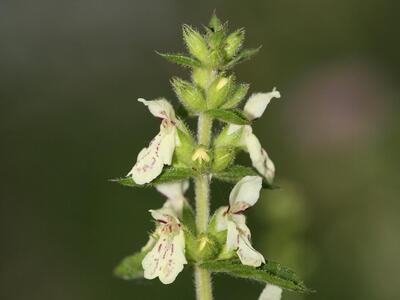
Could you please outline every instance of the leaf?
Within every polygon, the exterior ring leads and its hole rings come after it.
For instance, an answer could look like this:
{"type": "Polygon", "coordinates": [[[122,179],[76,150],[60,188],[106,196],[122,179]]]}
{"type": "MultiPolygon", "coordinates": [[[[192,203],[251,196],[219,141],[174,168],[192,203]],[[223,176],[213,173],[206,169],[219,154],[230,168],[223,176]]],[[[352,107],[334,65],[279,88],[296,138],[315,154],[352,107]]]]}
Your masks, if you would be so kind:
{"type": "Polygon", "coordinates": [[[240,125],[245,125],[250,124],[250,122],[244,115],[240,110],[235,109],[231,110],[217,109],[207,110],[207,114],[211,116],[227,123],[235,124],[240,125]]]}
{"type": "Polygon", "coordinates": [[[240,52],[229,62],[225,65],[224,69],[230,69],[236,65],[247,60],[248,60],[258,53],[261,48],[261,46],[257,48],[245,49],[240,52]]]}
{"type": "MultiPolygon", "coordinates": [[[[228,182],[236,184],[241,179],[246,176],[261,176],[258,172],[253,169],[252,168],[239,165],[235,165],[228,168],[223,171],[219,172],[213,174],[214,177],[222,181],[228,182]]],[[[268,183],[263,177],[263,188],[270,189],[274,189],[278,188],[278,186],[268,183]]]]}
{"type": "Polygon", "coordinates": [[[128,177],[112,179],[109,181],[116,182],[122,185],[132,187],[148,187],[163,183],[171,182],[173,181],[184,180],[196,174],[192,169],[188,168],[179,168],[169,167],[164,169],[164,171],[155,179],[150,183],[142,185],[136,184],[132,178],[133,177],[128,177]]]}
{"type": "Polygon", "coordinates": [[[114,270],[114,273],[116,276],[126,280],[130,280],[142,278],[143,274],[142,261],[147,253],[147,252],[143,251],[142,252],[138,252],[130,256],[124,258],[117,266],[114,270]]]}
{"type": "Polygon", "coordinates": [[[156,53],[164,58],[169,61],[185,67],[197,67],[201,66],[201,63],[195,59],[191,57],[181,54],[175,54],[161,53],[157,51],[156,52],[156,53]]]}
{"type": "Polygon", "coordinates": [[[256,268],[251,266],[247,266],[242,264],[239,259],[232,259],[228,260],[212,261],[202,263],[201,266],[210,271],[217,273],[221,272],[236,277],[255,280],[261,282],[276,285],[284,289],[304,293],[309,293],[313,290],[308,289],[295,273],[288,268],[272,261],[267,261],[266,264],[256,268]]]}

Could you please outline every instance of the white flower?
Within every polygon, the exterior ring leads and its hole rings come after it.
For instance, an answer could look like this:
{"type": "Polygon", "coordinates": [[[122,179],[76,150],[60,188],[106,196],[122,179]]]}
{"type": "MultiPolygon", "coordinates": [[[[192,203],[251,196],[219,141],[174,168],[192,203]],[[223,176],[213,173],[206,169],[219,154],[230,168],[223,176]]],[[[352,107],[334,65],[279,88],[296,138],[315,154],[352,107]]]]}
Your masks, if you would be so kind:
{"type": "Polygon", "coordinates": [[[249,229],[246,224],[246,218],[242,213],[248,208],[254,205],[258,200],[262,184],[262,178],[258,176],[246,176],[239,181],[231,191],[229,199],[229,206],[219,209],[217,217],[216,230],[219,231],[227,230],[226,250],[229,251],[235,250],[242,264],[257,267],[266,261],[261,254],[252,247],[251,242],[251,234],[249,229]]]}
{"type": "Polygon", "coordinates": [[[177,119],[173,107],[167,100],[163,99],[148,101],[139,97],[138,101],[144,103],[149,109],[152,114],[157,117],[162,119],[160,127],[160,131],[152,140],[147,148],[142,149],[138,155],[136,163],[128,174],[127,176],[132,176],[132,179],[138,184],[142,184],[149,183],[161,173],[164,165],[170,165],[172,161],[172,157],[177,143],[179,140],[177,136],[177,119]]]}
{"type": "MultiPolygon", "coordinates": [[[[272,183],[275,172],[275,166],[268,156],[267,152],[263,149],[259,140],[253,133],[252,127],[249,125],[243,125],[245,126],[231,124],[228,129],[228,134],[232,134],[243,127],[243,131],[238,146],[244,148],[249,154],[253,165],[259,173],[263,175],[269,183],[272,183]]],[[[274,88],[272,92],[266,93],[258,93],[251,95],[244,107],[244,114],[251,120],[259,118],[264,112],[271,99],[276,98],[280,98],[280,93],[274,88]]]]}
{"type": "Polygon", "coordinates": [[[156,189],[165,196],[168,198],[163,207],[164,208],[172,208],[177,216],[181,218],[184,204],[187,201],[184,194],[189,187],[189,183],[188,179],[183,181],[178,181],[170,183],[160,184],[156,185],[156,189]]]}
{"type": "Polygon", "coordinates": [[[173,282],[179,273],[183,270],[184,264],[188,264],[185,255],[185,244],[184,233],[181,225],[173,210],[169,208],[163,208],[158,210],[150,210],[151,213],[154,219],[159,222],[156,232],[158,239],[151,251],[145,256],[142,262],[142,266],[144,271],[144,277],[147,279],[153,279],[158,277],[163,284],[169,284],[173,282]]]}
{"type": "Polygon", "coordinates": [[[280,287],[273,285],[269,284],[268,283],[262,292],[258,300],[280,300],[281,298],[282,290],[280,287]]]}

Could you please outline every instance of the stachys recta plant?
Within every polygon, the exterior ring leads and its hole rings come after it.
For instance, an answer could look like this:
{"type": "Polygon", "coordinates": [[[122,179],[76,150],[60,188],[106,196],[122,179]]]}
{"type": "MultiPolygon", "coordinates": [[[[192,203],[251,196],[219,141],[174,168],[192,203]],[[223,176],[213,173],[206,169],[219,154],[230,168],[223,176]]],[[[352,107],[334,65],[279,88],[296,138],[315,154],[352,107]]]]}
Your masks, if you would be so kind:
{"type": "Polygon", "coordinates": [[[193,265],[197,300],[213,300],[211,277],[212,273],[218,272],[263,283],[265,287],[259,299],[280,299],[282,289],[305,293],[310,291],[292,271],[268,259],[255,249],[251,241],[251,232],[246,223],[246,211],[257,204],[262,188],[273,188],[275,166],[253,131],[252,123],[262,116],[271,100],[282,97],[274,87],[270,92],[252,94],[245,100],[250,85],[238,82],[232,71],[232,67],[254,56],[260,49],[243,49],[244,30],[240,29],[229,33],[227,23],[223,24],[214,14],[203,35],[188,24],[183,26],[183,39],[189,54],[159,54],[168,60],[188,68],[191,73],[191,79],[172,78],[171,83],[178,99],[187,111],[186,117],[197,118],[197,135],[193,134],[182,116],[178,115],[171,102],[163,98],[151,100],[138,99],[160,122],[160,131],[139,153],[135,162],[126,177],[113,180],[126,186],[137,187],[154,187],[167,199],[161,208],[148,210],[156,225],[147,242],[138,252],[125,258],[115,269],[115,275],[127,280],[140,278],[160,280],[164,284],[171,284],[176,280],[182,270],[189,265],[193,265]],[[230,182],[233,186],[230,193],[222,200],[227,204],[210,215],[210,184],[219,181],[230,182]],[[249,154],[252,167],[235,164],[235,157],[242,150],[249,154]],[[195,198],[194,205],[185,195],[190,183],[194,184],[195,198]]]}

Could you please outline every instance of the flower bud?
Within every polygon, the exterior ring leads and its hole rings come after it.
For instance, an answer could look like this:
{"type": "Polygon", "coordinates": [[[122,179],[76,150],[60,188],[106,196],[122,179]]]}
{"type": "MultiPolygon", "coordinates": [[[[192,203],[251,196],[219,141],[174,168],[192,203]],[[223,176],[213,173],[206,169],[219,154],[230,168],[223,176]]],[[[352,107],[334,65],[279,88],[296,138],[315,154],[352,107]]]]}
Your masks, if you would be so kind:
{"type": "Polygon", "coordinates": [[[224,49],[227,60],[232,58],[236,55],[243,43],[244,39],[245,33],[243,29],[238,29],[230,34],[226,39],[224,49]]]}
{"type": "Polygon", "coordinates": [[[207,36],[208,44],[211,50],[212,49],[222,49],[223,47],[224,41],[226,36],[226,32],[225,28],[222,27],[220,30],[214,31],[209,30],[207,36]]]}
{"type": "Polygon", "coordinates": [[[218,17],[216,15],[215,10],[211,18],[208,26],[210,26],[208,27],[214,31],[217,31],[221,29],[222,28],[222,24],[218,17]]]}
{"type": "Polygon", "coordinates": [[[202,164],[204,160],[204,162],[208,162],[210,161],[210,157],[209,157],[207,149],[203,146],[199,146],[194,152],[192,156],[192,161],[196,161],[200,164],[202,164]]]}
{"type": "Polygon", "coordinates": [[[227,78],[225,77],[220,77],[216,78],[210,86],[208,91],[207,98],[207,107],[210,109],[217,108],[221,106],[226,99],[233,83],[233,76],[231,76],[227,78]]]}
{"type": "Polygon", "coordinates": [[[206,90],[214,79],[215,79],[215,76],[216,72],[212,70],[205,68],[194,68],[192,74],[192,78],[193,82],[203,89],[206,90]]]}
{"type": "Polygon", "coordinates": [[[209,53],[208,47],[206,42],[202,35],[198,32],[189,26],[184,24],[183,29],[183,35],[185,43],[189,52],[195,57],[203,63],[207,64],[208,63],[209,53]]]}
{"type": "Polygon", "coordinates": [[[216,69],[218,69],[220,65],[224,62],[224,56],[222,50],[218,49],[215,49],[211,51],[209,59],[210,65],[212,67],[216,69]]]}
{"type": "Polygon", "coordinates": [[[208,169],[210,164],[211,159],[208,150],[202,145],[201,145],[196,149],[195,149],[193,153],[191,158],[192,162],[192,167],[200,172],[208,169]]]}
{"type": "Polygon", "coordinates": [[[196,112],[203,111],[206,107],[206,105],[202,91],[197,87],[193,85],[188,82],[178,78],[173,78],[171,83],[176,94],[178,98],[181,102],[189,111],[196,112]]]}

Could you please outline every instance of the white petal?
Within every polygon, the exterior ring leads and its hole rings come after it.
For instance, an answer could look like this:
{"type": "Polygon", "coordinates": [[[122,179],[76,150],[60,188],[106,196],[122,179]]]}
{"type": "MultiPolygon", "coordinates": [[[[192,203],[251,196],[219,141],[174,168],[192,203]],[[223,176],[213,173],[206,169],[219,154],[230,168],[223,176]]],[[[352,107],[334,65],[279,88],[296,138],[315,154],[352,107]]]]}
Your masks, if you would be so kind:
{"type": "Polygon", "coordinates": [[[189,186],[189,181],[187,180],[183,180],[185,181],[178,181],[170,183],[160,184],[156,185],[156,189],[165,196],[169,199],[181,198],[184,197],[184,194],[187,190],[189,186]]]}
{"type": "Polygon", "coordinates": [[[266,93],[257,93],[250,96],[244,107],[244,112],[248,117],[251,120],[261,117],[270,101],[274,98],[280,98],[281,96],[279,92],[274,88],[272,92],[266,93]]]}
{"type": "Polygon", "coordinates": [[[239,232],[237,229],[236,224],[232,221],[228,220],[227,223],[227,234],[226,247],[228,251],[237,249],[239,245],[239,232]]]}
{"type": "Polygon", "coordinates": [[[279,287],[268,283],[262,292],[258,300],[279,300],[281,299],[282,289],[279,287]]]}
{"type": "Polygon", "coordinates": [[[181,216],[184,203],[185,203],[186,199],[184,195],[189,186],[189,180],[179,181],[175,182],[156,185],[156,189],[161,193],[168,198],[168,199],[164,205],[166,207],[171,207],[175,211],[178,216],[181,216]]]}
{"type": "Polygon", "coordinates": [[[227,229],[227,216],[226,212],[228,211],[228,206],[224,206],[222,207],[221,207],[215,212],[216,216],[216,229],[218,232],[223,231],[227,229]]]}
{"type": "Polygon", "coordinates": [[[160,144],[159,149],[159,154],[164,164],[169,165],[171,165],[172,161],[172,159],[176,144],[176,137],[177,135],[175,126],[171,127],[170,127],[162,129],[161,132],[163,136],[163,138],[160,144]]]}
{"type": "Polygon", "coordinates": [[[269,183],[272,183],[274,177],[275,171],[275,167],[273,163],[270,159],[266,151],[262,147],[260,142],[257,137],[253,134],[250,126],[246,126],[244,136],[243,135],[245,146],[246,144],[246,149],[249,153],[252,163],[259,173],[263,175],[269,183]]]}
{"type": "Polygon", "coordinates": [[[235,185],[230,194],[229,198],[230,206],[231,206],[230,211],[232,213],[236,213],[242,211],[255,204],[259,198],[260,192],[262,185],[262,178],[259,176],[245,176],[235,185]]]}
{"type": "Polygon", "coordinates": [[[165,284],[169,284],[173,282],[178,274],[183,270],[184,264],[188,264],[185,257],[185,244],[183,231],[181,229],[178,234],[162,234],[154,247],[145,257],[142,262],[142,266],[144,270],[144,277],[147,279],[152,279],[159,277],[160,281],[165,284]]]}
{"type": "Polygon", "coordinates": [[[170,165],[172,160],[173,153],[175,148],[175,141],[176,127],[166,128],[161,129],[160,133],[152,140],[147,148],[142,149],[138,156],[137,161],[127,176],[132,176],[132,179],[138,184],[143,184],[151,182],[155,178],[161,173],[163,168],[164,164],[170,165]]]}
{"type": "Polygon", "coordinates": [[[148,107],[151,113],[155,116],[159,118],[166,119],[170,119],[168,120],[175,121],[176,119],[174,110],[171,104],[165,99],[161,99],[148,101],[142,98],[139,98],[138,101],[141,102],[148,107]]]}
{"type": "Polygon", "coordinates": [[[227,134],[230,135],[241,129],[243,127],[242,125],[230,124],[229,125],[229,126],[227,130],[227,134]]]}
{"type": "Polygon", "coordinates": [[[162,207],[162,208],[155,210],[149,210],[149,211],[154,219],[164,224],[169,223],[179,224],[180,223],[175,212],[172,208],[166,207],[162,207]]]}
{"type": "Polygon", "coordinates": [[[239,237],[238,247],[237,254],[242,263],[242,264],[257,267],[261,265],[261,264],[266,262],[263,256],[257,251],[253,248],[249,239],[249,236],[245,236],[244,234],[240,234],[239,237]]]}

